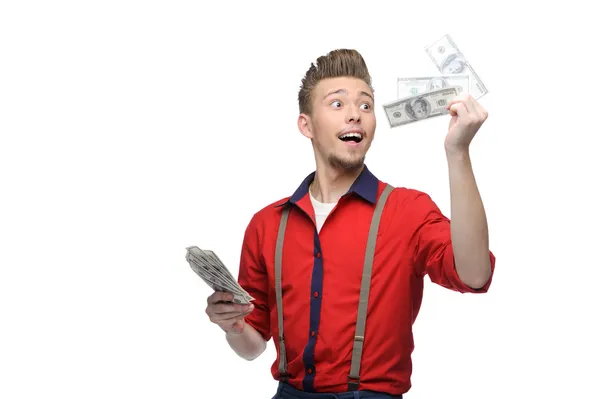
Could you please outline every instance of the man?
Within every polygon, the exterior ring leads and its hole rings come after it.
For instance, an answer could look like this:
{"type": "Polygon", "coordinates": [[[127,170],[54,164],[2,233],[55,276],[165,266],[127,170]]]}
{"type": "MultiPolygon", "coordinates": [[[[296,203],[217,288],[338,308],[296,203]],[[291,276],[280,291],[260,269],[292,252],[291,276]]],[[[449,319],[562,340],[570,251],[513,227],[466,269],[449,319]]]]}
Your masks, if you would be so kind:
{"type": "Polygon", "coordinates": [[[410,389],[413,343],[412,326],[420,308],[425,274],[435,283],[460,293],[484,293],[489,289],[496,259],[489,249],[486,217],[469,158],[469,144],[488,115],[482,106],[468,95],[458,96],[448,106],[451,116],[445,147],[449,168],[452,222],[443,215],[428,195],[414,189],[391,187],[374,176],[363,162],[375,135],[374,93],[369,73],[361,55],[357,51],[341,49],[321,57],[308,70],[299,93],[300,113],[297,124],[301,133],[312,141],[317,170],[307,176],[294,193],[265,207],[253,215],[246,229],[242,248],[238,282],[255,300],[252,305],[231,304],[231,294],[218,292],[209,297],[206,311],[212,321],[222,328],[232,349],[243,358],[253,360],[265,350],[267,341],[273,336],[278,354],[271,371],[280,384],[275,398],[361,397],[382,398],[399,397],[410,389]]]}

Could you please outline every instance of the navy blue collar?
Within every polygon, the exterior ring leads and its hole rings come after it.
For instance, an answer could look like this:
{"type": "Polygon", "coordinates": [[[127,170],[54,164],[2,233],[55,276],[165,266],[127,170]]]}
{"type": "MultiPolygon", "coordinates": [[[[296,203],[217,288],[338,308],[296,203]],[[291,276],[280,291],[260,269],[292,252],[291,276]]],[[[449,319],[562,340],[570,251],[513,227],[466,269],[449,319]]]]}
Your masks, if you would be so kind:
{"type": "MultiPolygon", "coordinates": [[[[378,192],[379,182],[378,178],[371,173],[365,164],[363,170],[348,190],[343,196],[346,196],[352,193],[355,193],[375,205],[377,197],[378,192]]],[[[288,203],[296,203],[309,193],[309,187],[315,177],[316,172],[314,171],[304,179],[300,185],[288,200],[277,206],[282,206],[288,203]]]]}

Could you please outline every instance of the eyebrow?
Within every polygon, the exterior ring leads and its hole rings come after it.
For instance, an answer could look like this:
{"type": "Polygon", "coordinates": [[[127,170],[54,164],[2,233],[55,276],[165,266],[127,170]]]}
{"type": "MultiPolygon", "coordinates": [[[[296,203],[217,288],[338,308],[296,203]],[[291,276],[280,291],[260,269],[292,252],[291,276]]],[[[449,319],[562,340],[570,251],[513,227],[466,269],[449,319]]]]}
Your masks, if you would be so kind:
{"type": "MultiPolygon", "coordinates": [[[[333,94],[341,94],[339,93],[348,94],[346,89],[340,89],[333,91],[329,92],[325,97],[324,95],[324,99],[333,94]]],[[[364,95],[370,97],[373,102],[374,100],[374,99],[372,95],[364,91],[362,91],[361,90],[360,95],[364,95]]]]}

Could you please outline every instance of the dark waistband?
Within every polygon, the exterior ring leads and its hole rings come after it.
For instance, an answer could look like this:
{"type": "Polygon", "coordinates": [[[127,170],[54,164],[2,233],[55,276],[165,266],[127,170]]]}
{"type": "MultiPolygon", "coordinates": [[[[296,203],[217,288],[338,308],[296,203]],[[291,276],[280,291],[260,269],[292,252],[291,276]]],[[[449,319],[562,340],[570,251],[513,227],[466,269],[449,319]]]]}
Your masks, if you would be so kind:
{"type": "MultiPolygon", "coordinates": [[[[278,393],[284,392],[292,398],[297,399],[402,399],[403,395],[389,395],[389,394],[371,391],[352,391],[337,393],[317,393],[307,392],[299,390],[287,383],[279,382],[278,393]]],[[[275,398],[280,399],[277,394],[275,398]]]]}

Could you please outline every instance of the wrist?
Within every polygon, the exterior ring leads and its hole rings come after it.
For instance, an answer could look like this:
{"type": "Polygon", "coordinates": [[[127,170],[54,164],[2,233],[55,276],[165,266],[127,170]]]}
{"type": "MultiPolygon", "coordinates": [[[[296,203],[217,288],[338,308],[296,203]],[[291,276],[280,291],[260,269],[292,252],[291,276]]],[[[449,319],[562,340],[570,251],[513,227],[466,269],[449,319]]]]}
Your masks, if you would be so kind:
{"type": "Polygon", "coordinates": [[[245,331],[245,323],[243,323],[241,327],[237,328],[233,328],[228,330],[225,330],[226,336],[228,336],[233,337],[242,335],[245,331]]]}
{"type": "Polygon", "coordinates": [[[469,153],[469,148],[467,147],[445,147],[445,149],[446,155],[448,159],[460,160],[464,160],[469,158],[470,154],[469,153]]]}

